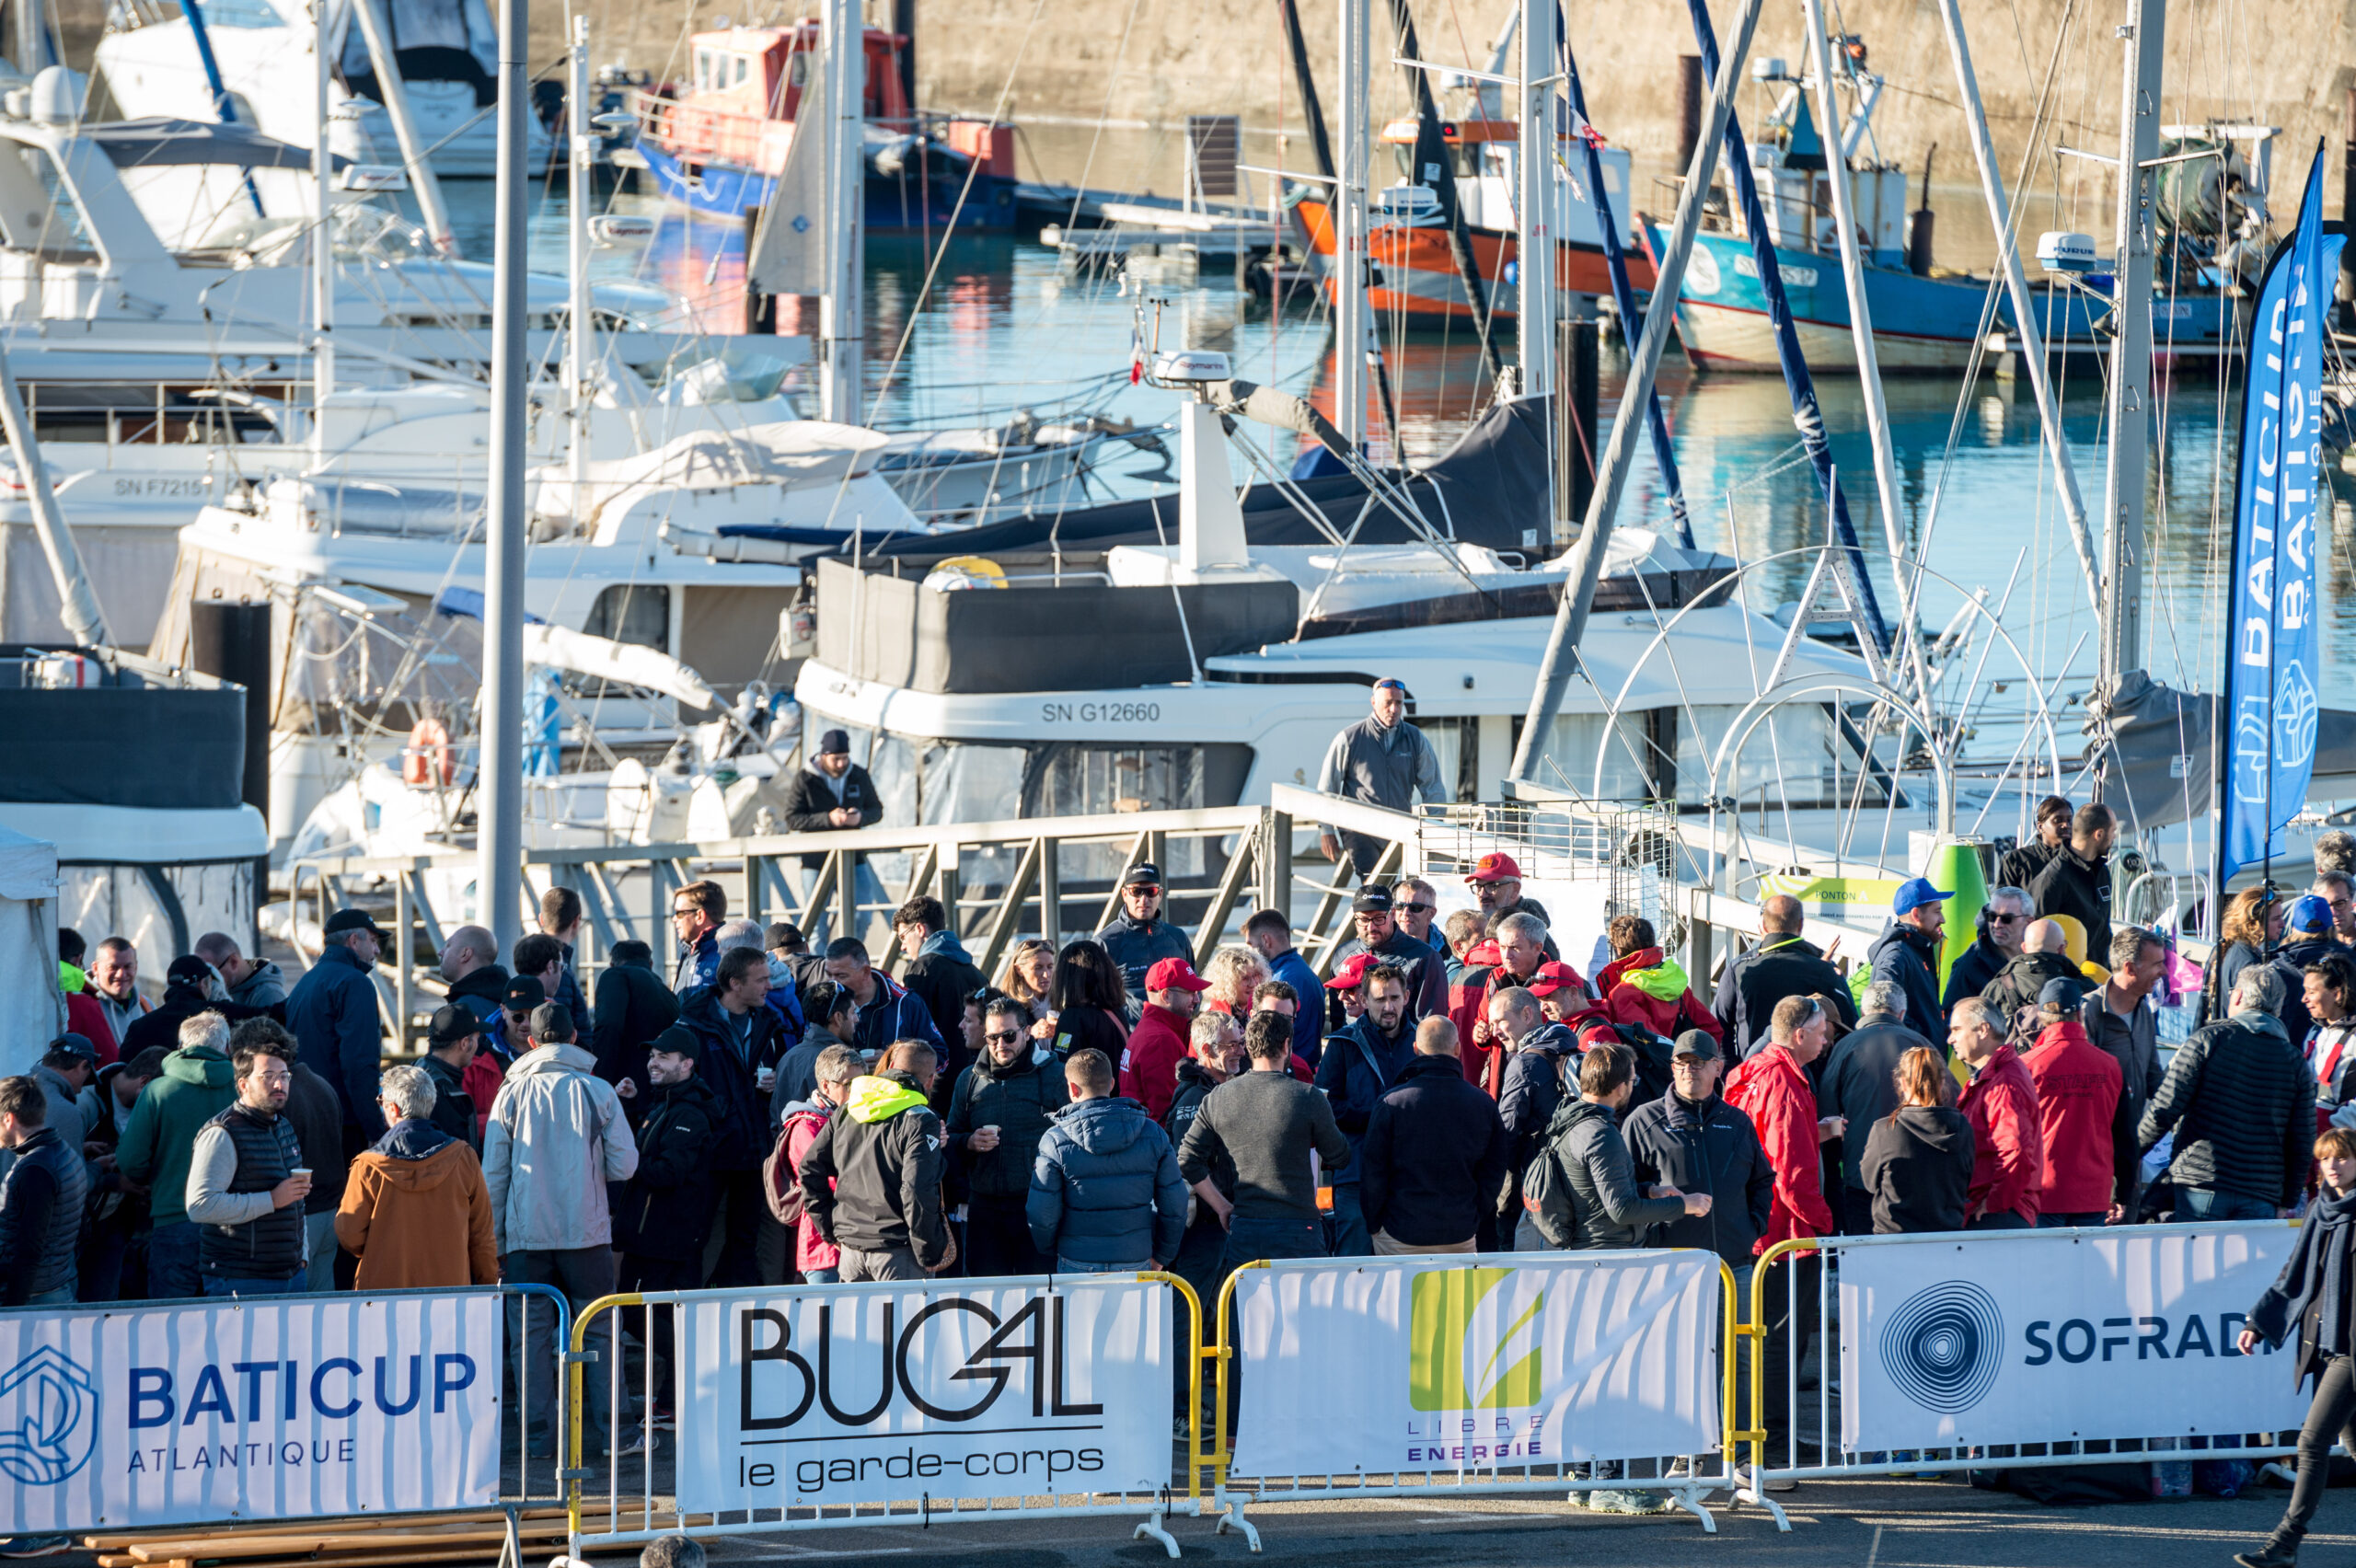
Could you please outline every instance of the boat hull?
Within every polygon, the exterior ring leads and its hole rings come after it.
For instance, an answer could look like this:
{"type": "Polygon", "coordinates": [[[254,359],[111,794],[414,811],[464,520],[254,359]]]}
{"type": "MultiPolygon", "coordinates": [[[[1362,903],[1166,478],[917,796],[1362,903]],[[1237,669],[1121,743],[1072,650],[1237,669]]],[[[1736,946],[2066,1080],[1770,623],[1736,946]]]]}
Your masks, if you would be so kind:
{"type": "MultiPolygon", "coordinates": [[[[926,163],[920,153],[913,158],[918,167],[889,178],[871,171],[866,178],[863,221],[871,233],[938,230],[952,225],[969,231],[1011,229],[1017,222],[1016,181],[982,172],[975,175],[967,190],[964,168],[950,168],[945,159],[933,166],[930,179],[918,172],[926,163]]],[[[740,165],[719,160],[690,161],[665,150],[652,138],[641,137],[632,147],[645,164],[644,179],[668,202],[699,213],[733,219],[764,206],[774,193],[776,178],[740,165]]]]}
{"type": "MultiPolygon", "coordinates": [[[[1697,235],[1680,294],[1677,316],[1680,340],[1692,363],[1711,369],[1773,372],[1780,369],[1774,329],[1749,241],[1733,235],[1697,235]]],[[[1938,372],[1965,366],[1979,340],[1987,284],[1981,280],[1924,278],[1889,269],[1867,268],[1865,280],[1877,362],[1883,372],[1938,372]]],[[[1836,259],[1777,248],[1777,262],[1803,353],[1811,370],[1854,373],[1858,367],[1845,285],[1836,259]]],[[[1666,243],[1666,230],[1655,230],[1657,243],[1666,243]]]]}
{"type": "MultiPolygon", "coordinates": [[[[1403,316],[1412,324],[1472,318],[1471,296],[1457,269],[1447,229],[1380,223],[1369,230],[1369,250],[1380,280],[1368,291],[1371,307],[1387,315],[1403,316]]],[[[1476,226],[1469,231],[1474,264],[1494,320],[1511,320],[1517,316],[1519,280],[1517,245],[1512,234],[1476,226]]],[[[1557,293],[1608,297],[1611,291],[1608,263],[1600,245],[1561,240],[1556,248],[1557,293]]],[[[1329,204],[1313,199],[1301,201],[1298,209],[1310,246],[1327,272],[1324,289],[1332,295],[1335,232],[1329,204]]],[[[1649,259],[1633,249],[1626,258],[1632,283],[1640,294],[1649,292],[1655,277],[1649,259]]]]}

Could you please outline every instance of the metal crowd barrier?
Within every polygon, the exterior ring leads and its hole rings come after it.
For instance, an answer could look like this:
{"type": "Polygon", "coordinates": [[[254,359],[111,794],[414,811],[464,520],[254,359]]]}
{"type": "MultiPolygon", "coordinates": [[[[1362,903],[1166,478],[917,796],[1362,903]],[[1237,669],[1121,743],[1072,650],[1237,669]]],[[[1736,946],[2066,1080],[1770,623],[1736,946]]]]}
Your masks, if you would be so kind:
{"type": "MultiPolygon", "coordinates": [[[[2273,1266],[2249,1271],[2206,1312],[2147,1314],[2096,1309],[2073,1317],[2062,1293],[2077,1282],[2059,1249],[2214,1238],[2223,1244],[2260,1232],[2294,1236],[2294,1221],[2111,1227],[1821,1238],[1779,1242],[1762,1253],[1751,1277],[1747,1321],[1739,1332],[1753,1342],[1749,1370],[1751,1460],[1735,1497],[1767,1508],[1785,1531],[1791,1523],[1766,1492],[1772,1482],[2118,1463],[2150,1464],[2242,1459],[2259,1464],[2294,1455],[2303,1397],[2276,1412],[2279,1425],[2254,1410],[2246,1429],[2189,1436],[2153,1430],[2180,1413],[2170,1401],[2083,1401],[2091,1427],[2041,1440],[1877,1448],[1846,1442],[1835,1418],[1865,1391],[1842,1380],[1850,1357],[1906,1355],[1914,1404],[1962,1415],[1985,1398],[2005,1369],[2007,1346],[2027,1345],[2022,1365],[2042,1368],[2102,1361],[2179,1357],[2195,1348],[2210,1360],[2232,1359],[2231,1334],[2244,1309],[2274,1277],[2273,1266]],[[1998,1240],[2057,1249],[2052,1266],[2036,1271],[2049,1317],[2008,1323],[1991,1292],[2005,1284],[1988,1262],[1958,1263],[1886,1314],[1876,1311],[1888,1343],[1870,1343],[1865,1323],[1842,1321],[1836,1311],[1842,1261],[1888,1247],[1951,1250],[1961,1259],[1998,1240]],[[1769,1369],[1774,1320],[1784,1326],[1780,1431],[1768,1420],[1769,1369]],[[1813,1379],[1802,1378],[1810,1339],[1822,1343],[1813,1379]],[[1813,1412],[1802,1409],[1801,1395],[1815,1393],[1813,1412]]],[[[2196,1266],[2171,1282],[2182,1301],[2216,1272],[2196,1266]]],[[[2269,1363],[2267,1392],[2291,1389],[2288,1360],[2269,1363]]],[[[2099,1288],[2104,1270],[2084,1270],[2099,1288]]]]}
{"type": "MultiPolygon", "coordinates": [[[[1562,1461],[1474,1470],[1437,1466],[1380,1473],[1303,1473],[1276,1483],[1265,1477],[1231,1482],[1230,1405],[1238,1366],[1240,1321],[1233,1307],[1237,1283],[1246,1272],[1277,1266],[1265,1261],[1242,1265],[1223,1281],[1217,1298],[1218,1335],[1207,1356],[1216,1364],[1215,1447],[1207,1454],[1220,1532],[1235,1528],[1259,1551],[1258,1532],[1244,1514],[1249,1503],[1414,1497],[1460,1497],[1559,1493],[1576,1506],[1582,1493],[1609,1491],[1657,1493],[1698,1518],[1707,1533],[1716,1533],[1716,1521],[1703,1502],[1713,1491],[1735,1492],[1743,1480],[1736,1469],[1738,1445],[1761,1435],[1738,1428],[1734,1346],[1744,1331],[1737,1317],[1738,1294],[1732,1272],[1718,1260],[1719,1368],[1712,1373],[1718,1389],[1720,1443],[1713,1452],[1603,1461],[1562,1461]],[[1593,1473],[1606,1464],[1623,1470],[1617,1477],[1593,1473]]],[[[1558,1261],[1579,1253],[1468,1254],[1450,1260],[1465,1267],[1514,1267],[1542,1256],[1558,1261]]],[[[1280,1266],[1314,1268],[1319,1262],[1345,1269],[1371,1260],[1326,1259],[1280,1266]]],[[[1631,1254],[1598,1252],[1587,1257],[1624,1260],[1631,1254]]]]}
{"type": "MultiPolygon", "coordinates": [[[[569,1465],[563,1471],[569,1523],[568,1560],[577,1564],[583,1551],[635,1544],[667,1535],[776,1535],[825,1528],[1144,1516],[1133,1537],[1159,1541],[1172,1559],[1180,1547],[1164,1527],[1173,1508],[1201,1496],[1202,1306],[1193,1287],[1179,1275],[1153,1272],[619,1293],[586,1304],[572,1330],[569,1465]],[[674,1365],[686,1369],[686,1313],[699,1304],[756,1300],[775,1315],[791,1310],[792,1302],[815,1300],[832,1306],[863,1299],[921,1297],[931,1314],[980,1291],[1038,1290],[1048,1298],[1105,1285],[1160,1284],[1170,1287],[1184,1309],[1182,1342],[1190,1411],[1183,1482],[1167,1480],[1152,1488],[1062,1491],[1049,1468],[1049,1487],[986,1496],[939,1496],[913,1485],[904,1497],[852,1502],[683,1510],[679,1489],[685,1467],[680,1440],[706,1412],[692,1408],[692,1378],[674,1374],[678,1396],[668,1424],[657,1420],[656,1313],[665,1313],[674,1365]],[[587,1342],[601,1318],[617,1331],[608,1338],[618,1343],[625,1309],[642,1313],[638,1331],[625,1336],[634,1341],[640,1366],[634,1378],[624,1365],[629,1354],[606,1355],[592,1352],[587,1342]],[[606,1378],[608,1419],[602,1434],[590,1432],[584,1420],[590,1375],[606,1378]],[[598,1478],[592,1463],[601,1450],[606,1485],[602,1506],[583,1489],[598,1478]],[[635,1488],[625,1485],[625,1461],[636,1458],[635,1488]]],[[[1158,1359],[1152,1368],[1150,1413],[1132,1413],[1170,1443],[1165,1418],[1172,1392],[1171,1366],[1158,1359]]],[[[781,1358],[793,1348],[790,1332],[755,1357],[747,1352],[745,1387],[750,1400],[750,1359],[781,1358]]],[[[932,1424],[894,1428],[895,1438],[960,1435],[932,1424]]],[[[813,1356],[812,1392],[832,1370],[823,1345],[813,1356]]],[[[811,1452],[839,1457],[839,1438],[784,1438],[768,1442],[826,1443],[811,1452]]],[[[903,1360],[918,1324],[911,1318],[897,1343],[903,1360]]],[[[1032,1372],[1043,1370],[1037,1343],[1008,1354],[1032,1356],[1032,1372]]],[[[870,1423],[893,1404],[888,1381],[870,1423]]],[[[1034,1428],[999,1428],[1019,1443],[1034,1428]]],[[[1051,1373],[1060,1405],[1063,1364],[1051,1373]]]]}
{"type": "MultiPolygon", "coordinates": [[[[84,1510],[11,1528],[0,1512],[0,1535],[94,1533],[172,1539],[193,1536],[231,1540],[241,1532],[279,1532],[306,1521],[364,1517],[352,1511],[224,1512],[217,1519],[145,1519],[108,1515],[98,1471],[109,1458],[99,1451],[109,1379],[126,1377],[132,1425],[166,1425],[177,1443],[202,1409],[233,1418],[243,1405],[237,1443],[218,1446],[221,1469],[278,1446],[312,1447],[322,1441],[315,1430],[258,1442],[248,1435],[248,1426],[281,1419],[278,1397],[283,1389],[285,1421],[298,1420],[304,1379],[273,1361],[237,1364],[225,1375],[207,1363],[214,1382],[176,1383],[172,1369],[110,1366],[104,1354],[109,1322],[151,1312],[201,1310],[224,1319],[245,1312],[306,1306],[346,1308],[383,1301],[457,1300],[491,1295],[502,1299],[500,1366],[472,1369],[471,1378],[491,1378],[500,1413],[497,1497],[465,1508],[435,1506],[371,1510],[364,1519],[396,1516],[422,1520],[496,1507],[506,1515],[502,1562],[522,1568],[518,1515],[525,1507],[563,1504],[565,1493],[556,1454],[542,1456],[544,1486],[537,1486],[529,1438],[535,1316],[547,1321],[551,1372],[572,1337],[570,1303],[560,1291],[545,1284],[506,1284],[480,1288],[341,1291],[254,1297],[164,1298],[0,1309],[0,1395],[26,1418],[15,1433],[29,1463],[52,1449],[43,1476],[10,1470],[17,1507],[54,1486],[52,1496],[75,1499],[84,1510]],[[34,1387],[44,1379],[68,1397],[45,1402],[34,1387]],[[524,1309],[533,1297],[546,1300],[549,1312],[524,1309]],[[513,1378],[515,1398],[504,1398],[503,1383],[513,1378]],[[139,1419],[169,1411],[163,1421],[139,1419]]],[[[365,1390],[360,1359],[368,1347],[321,1342],[308,1340],[310,1403],[342,1398],[356,1413],[365,1390]],[[339,1368],[350,1381],[326,1382],[339,1368]]],[[[438,1407],[444,1369],[418,1364],[409,1371],[409,1404],[387,1407],[406,1414],[432,1383],[438,1407]]],[[[554,1378],[551,1438],[566,1427],[565,1382],[554,1378]]],[[[174,1345],[209,1355],[225,1334],[210,1331],[191,1344],[169,1342],[154,1353],[170,1356],[174,1345]]],[[[377,1401],[399,1398],[399,1375],[387,1389],[378,1370],[377,1401]]],[[[339,1407],[315,1412],[340,1420],[339,1407]]]]}

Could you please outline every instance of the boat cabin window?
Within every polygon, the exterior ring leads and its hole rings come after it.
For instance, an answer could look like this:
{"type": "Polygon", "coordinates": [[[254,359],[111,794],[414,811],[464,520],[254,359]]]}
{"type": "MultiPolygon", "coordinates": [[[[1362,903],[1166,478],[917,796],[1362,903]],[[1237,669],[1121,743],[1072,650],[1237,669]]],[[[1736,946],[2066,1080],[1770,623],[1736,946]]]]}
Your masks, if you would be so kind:
{"type": "Polygon", "coordinates": [[[20,155],[30,163],[43,190],[47,203],[38,232],[20,245],[15,233],[8,236],[13,246],[37,253],[42,260],[64,263],[82,263],[98,260],[93,238],[77,203],[50,156],[29,146],[20,155]]]}
{"type": "Polygon", "coordinates": [[[733,63],[733,80],[734,84],[741,85],[748,79],[751,63],[748,58],[741,55],[736,57],[733,63]]]}
{"type": "Polygon", "coordinates": [[[585,635],[669,651],[670,589],[664,585],[618,584],[603,589],[588,612],[582,629],[585,635]]]}
{"type": "Polygon", "coordinates": [[[248,29],[280,29],[285,27],[285,19],[265,0],[197,0],[207,27],[248,29]]]}
{"type": "MultiPolygon", "coordinates": [[[[1608,732],[1605,716],[1599,714],[1560,714],[1535,764],[1534,776],[1540,782],[1608,801],[1639,801],[1653,798],[1657,758],[1648,742],[1646,715],[1624,712],[1608,732]],[[1600,790],[1597,775],[1599,747],[1603,749],[1600,790]]],[[[1516,720],[1517,744],[1522,721],[1516,720]]]]}
{"type": "Polygon", "coordinates": [[[788,57],[788,80],[791,86],[797,90],[806,86],[810,75],[812,56],[808,52],[797,50],[788,57]]]}
{"type": "MultiPolygon", "coordinates": [[[[1402,179],[1412,184],[1433,184],[1417,166],[1415,160],[1416,148],[1414,143],[1394,144],[1392,150],[1397,171],[1402,179]]],[[[1476,164],[1479,147],[1458,145],[1449,148],[1454,176],[1461,179],[1472,179],[1479,172],[1476,164]]]]}
{"type": "Polygon", "coordinates": [[[713,85],[714,52],[708,49],[698,49],[695,53],[694,78],[695,85],[699,89],[710,88],[713,85]]]}

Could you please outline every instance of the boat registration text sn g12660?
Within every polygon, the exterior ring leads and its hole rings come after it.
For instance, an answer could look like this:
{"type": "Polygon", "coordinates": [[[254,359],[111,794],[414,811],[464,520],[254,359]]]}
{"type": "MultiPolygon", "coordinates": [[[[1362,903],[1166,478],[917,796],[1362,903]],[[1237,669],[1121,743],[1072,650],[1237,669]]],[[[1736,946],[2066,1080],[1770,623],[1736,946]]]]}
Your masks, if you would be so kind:
{"type": "Polygon", "coordinates": [[[1044,702],[1041,706],[1041,718],[1044,722],[1124,723],[1159,723],[1161,717],[1158,702],[1119,701],[1044,702]]]}

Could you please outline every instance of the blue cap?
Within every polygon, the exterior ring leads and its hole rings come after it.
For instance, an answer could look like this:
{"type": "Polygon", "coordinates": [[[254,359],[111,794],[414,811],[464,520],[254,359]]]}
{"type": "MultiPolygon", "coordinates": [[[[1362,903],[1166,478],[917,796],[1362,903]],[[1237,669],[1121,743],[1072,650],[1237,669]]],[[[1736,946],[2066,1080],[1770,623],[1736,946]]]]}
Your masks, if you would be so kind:
{"type": "Polygon", "coordinates": [[[1894,915],[1904,916],[1925,905],[1942,902],[1954,896],[1953,892],[1938,890],[1927,878],[1916,877],[1902,883],[1894,897],[1892,907],[1894,915]]]}
{"type": "Polygon", "coordinates": [[[2334,925],[2329,904],[2322,897],[2310,894],[2299,897],[2291,905],[2286,919],[2286,928],[2292,931],[2309,933],[2328,932],[2334,925]]]}

